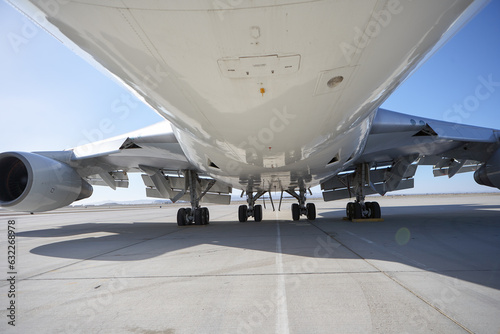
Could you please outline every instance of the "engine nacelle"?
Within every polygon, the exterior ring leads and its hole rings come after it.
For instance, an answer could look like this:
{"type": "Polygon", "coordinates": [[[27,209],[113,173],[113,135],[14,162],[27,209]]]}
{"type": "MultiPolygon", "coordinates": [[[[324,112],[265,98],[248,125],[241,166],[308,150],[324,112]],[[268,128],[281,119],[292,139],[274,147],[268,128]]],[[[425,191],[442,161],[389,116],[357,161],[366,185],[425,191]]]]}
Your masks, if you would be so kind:
{"type": "Polygon", "coordinates": [[[52,210],[66,206],[78,200],[90,197],[93,191],[92,186],[82,179],[74,169],[63,163],[34,153],[14,152],[0,153],[0,207],[13,211],[24,212],[40,212],[52,210]]]}
{"type": "Polygon", "coordinates": [[[498,149],[489,160],[478,169],[474,174],[474,179],[478,184],[493,187],[500,188],[500,149],[498,149]]]}

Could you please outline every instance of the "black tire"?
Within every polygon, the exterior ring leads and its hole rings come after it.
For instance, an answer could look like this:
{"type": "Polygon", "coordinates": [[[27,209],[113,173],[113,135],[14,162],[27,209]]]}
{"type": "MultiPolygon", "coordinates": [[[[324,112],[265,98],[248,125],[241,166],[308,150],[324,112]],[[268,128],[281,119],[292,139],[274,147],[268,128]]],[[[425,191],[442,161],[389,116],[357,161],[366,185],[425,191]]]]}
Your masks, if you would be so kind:
{"type": "Polygon", "coordinates": [[[204,207],[202,209],[201,207],[202,213],[202,221],[204,225],[208,225],[209,223],[209,212],[208,208],[204,207]]]}
{"type": "Polygon", "coordinates": [[[202,208],[197,208],[194,213],[194,221],[196,225],[203,225],[203,212],[202,208]]]}
{"type": "Polygon", "coordinates": [[[296,221],[300,219],[300,208],[298,204],[294,203],[291,207],[292,214],[292,218],[295,222],[296,221]]]}
{"type": "Polygon", "coordinates": [[[361,219],[362,217],[362,211],[360,203],[354,202],[352,207],[353,209],[352,215],[352,219],[361,219]]]}
{"type": "Polygon", "coordinates": [[[373,218],[380,219],[381,217],[381,210],[380,206],[378,202],[371,202],[372,208],[372,213],[371,217],[373,218]]]}
{"type": "Polygon", "coordinates": [[[310,220],[315,220],[316,216],[316,211],[315,204],[313,203],[309,203],[306,205],[307,211],[307,219],[310,220]]]}
{"type": "Polygon", "coordinates": [[[182,208],[181,207],[178,211],[177,216],[177,222],[178,226],[182,226],[186,225],[186,209],[182,208]]]}
{"type": "Polygon", "coordinates": [[[353,211],[354,211],[353,207],[354,203],[352,202],[348,202],[346,206],[346,215],[349,220],[352,220],[353,218],[353,211]]]}
{"type": "Polygon", "coordinates": [[[262,220],[262,206],[260,205],[255,205],[254,208],[254,218],[255,222],[261,222],[262,220]]]}
{"type": "Polygon", "coordinates": [[[248,218],[247,213],[248,209],[246,205],[240,205],[238,211],[239,222],[246,222],[248,218]]]}

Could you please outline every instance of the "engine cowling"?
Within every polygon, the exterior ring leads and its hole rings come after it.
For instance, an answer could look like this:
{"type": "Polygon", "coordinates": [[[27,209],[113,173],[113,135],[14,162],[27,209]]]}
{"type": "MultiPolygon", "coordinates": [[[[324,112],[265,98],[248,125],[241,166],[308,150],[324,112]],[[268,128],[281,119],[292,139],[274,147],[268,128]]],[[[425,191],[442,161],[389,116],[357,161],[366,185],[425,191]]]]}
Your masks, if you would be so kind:
{"type": "Polygon", "coordinates": [[[82,179],[74,169],[63,163],[34,153],[16,152],[8,152],[0,154],[0,207],[13,211],[24,212],[40,212],[52,210],[66,206],[78,200],[90,197],[93,191],[92,186],[82,179]]]}
{"type": "Polygon", "coordinates": [[[480,167],[474,174],[474,179],[478,184],[493,187],[500,188],[500,148],[490,158],[487,162],[480,167]]]}

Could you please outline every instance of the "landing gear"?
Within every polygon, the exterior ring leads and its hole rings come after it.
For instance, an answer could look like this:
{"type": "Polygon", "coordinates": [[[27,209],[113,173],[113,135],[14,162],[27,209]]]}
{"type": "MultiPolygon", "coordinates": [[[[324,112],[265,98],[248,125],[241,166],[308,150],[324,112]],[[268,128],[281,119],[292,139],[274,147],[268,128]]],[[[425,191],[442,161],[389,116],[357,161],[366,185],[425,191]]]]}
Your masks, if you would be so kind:
{"type": "Polygon", "coordinates": [[[254,217],[254,222],[262,222],[262,205],[256,205],[255,203],[260,197],[266,193],[266,191],[259,191],[254,195],[252,191],[247,191],[247,199],[248,205],[240,205],[238,210],[238,214],[239,222],[247,222],[249,217],[254,217]]]}
{"type": "Polygon", "coordinates": [[[248,209],[247,205],[240,205],[239,208],[238,212],[239,222],[246,222],[248,219],[248,209]]]}
{"type": "Polygon", "coordinates": [[[366,208],[369,213],[369,217],[371,218],[380,219],[381,217],[381,211],[380,206],[378,202],[365,202],[365,204],[366,208]]]}
{"type": "Polygon", "coordinates": [[[381,212],[380,205],[376,202],[365,202],[365,196],[363,191],[365,183],[369,183],[369,166],[365,164],[357,166],[354,176],[354,182],[353,189],[356,195],[356,198],[355,202],[349,202],[346,207],[346,211],[347,219],[351,220],[364,219],[381,219],[381,212]]]}
{"type": "Polygon", "coordinates": [[[261,222],[262,220],[262,206],[260,205],[255,205],[254,208],[254,220],[257,222],[261,222]]]}
{"type": "Polygon", "coordinates": [[[378,202],[361,202],[355,201],[357,202],[349,202],[346,207],[346,215],[349,220],[358,219],[381,219],[381,210],[378,202]]]}
{"type": "Polygon", "coordinates": [[[205,225],[209,224],[209,212],[207,208],[203,207],[195,210],[194,219],[195,224],[198,225],[205,225]]]}
{"type": "Polygon", "coordinates": [[[199,225],[209,225],[209,211],[207,207],[201,207],[194,210],[194,211],[190,208],[179,208],[177,215],[177,222],[178,226],[183,226],[192,224],[199,225]]]}
{"type": "Polygon", "coordinates": [[[291,208],[292,214],[292,219],[295,221],[299,220],[301,215],[305,215],[308,220],[315,220],[316,216],[316,211],[315,204],[311,203],[305,204],[306,200],[305,189],[301,189],[298,194],[292,189],[290,190],[286,190],[287,193],[296,198],[299,202],[298,204],[296,203],[292,204],[291,208]]]}
{"type": "Polygon", "coordinates": [[[191,208],[180,208],[177,213],[177,222],[178,226],[183,226],[192,224],[199,225],[209,225],[209,212],[208,208],[199,206],[200,200],[206,192],[200,193],[200,189],[196,185],[200,183],[196,181],[198,177],[195,171],[186,170],[188,171],[184,171],[185,185],[185,189],[189,189],[191,208]]]}
{"type": "Polygon", "coordinates": [[[249,217],[253,216],[256,223],[257,222],[261,222],[262,220],[262,206],[260,205],[254,205],[253,209],[253,213],[252,210],[246,205],[240,205],[239,208],[238,212],[239,222],[247,222],[249,217]]]}
{"type": "Polygon", "coordinates": [[[186,211],[188,210],[184,208],[180,208],[177,213],[177,222],[178,226],[182,226],[186,225],[186,224],[188,220],[187,218],[188,216],[186,211]]]}
{"type": "Polygon", "coordinates": [[[300,213],[301,215],[299,204],[295,203],[291,206],[292,215],[292,219],[295,221],[299,220],[300,218],[300,213]]]}
{"type": "MultiPolygon", "coordinates": [[[[309,221],[315,220],[316,216],[316,208],[314,203],[306,203],[306,192],[305,188],[301,188],[298,194],[293,188],[286,190],[282,190],[278,211],[280,211],[283,197],[283,192],[285,192],[296,198],[299,203],[292,204],[292,219],[295,221],[299,220],[301,215],[306,216],[309,221]]],[[[250,190],[246,190],[248,205],[240,205],[238,209],[238,214],[239,222],[247,222],[249,217],[254,217],[255,222],[259,222],[262,221],[262,206],[254,203],[267,192],[262,190],[255,193],[250,190]]],[[[275,209],[271,195],[270,200],[274,211],[275,209]]]]}
{"type": "Polygon", "coordinates": [[[306,205],[307,213],[307,219],[310,220],[315,220],[316,216],[316,211],[315,204],[313,203],[309,203],[306,205]]]}

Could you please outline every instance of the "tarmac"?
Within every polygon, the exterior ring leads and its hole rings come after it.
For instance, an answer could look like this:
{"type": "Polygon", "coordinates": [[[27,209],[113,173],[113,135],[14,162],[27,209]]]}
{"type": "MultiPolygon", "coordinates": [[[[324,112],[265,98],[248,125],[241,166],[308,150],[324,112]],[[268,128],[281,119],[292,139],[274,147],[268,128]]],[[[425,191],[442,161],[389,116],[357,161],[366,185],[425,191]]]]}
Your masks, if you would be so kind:
{"type": "Polygon", "coordinates": [[[0,272],[5,279],[0,282],[0,333],[377,333],[500,333],[500,193],[484,194],[377,197],[382,209],[383,222],[352,222],[344,220],[346,201],[325,202],[316,199],[317,217],[316,221],[291,221],[290,202],[284,203],[281,212],[273,212],[268,203],[261,222],[237,223],[237,203],[227,206],[210,206],[210,225],[178,227],[175,220],[179,205],[147,206],[67,208],[44,214],[15,214],[0,210],[0,272]],[[7,232],[12,225],[17,233],[7,232]]]}

